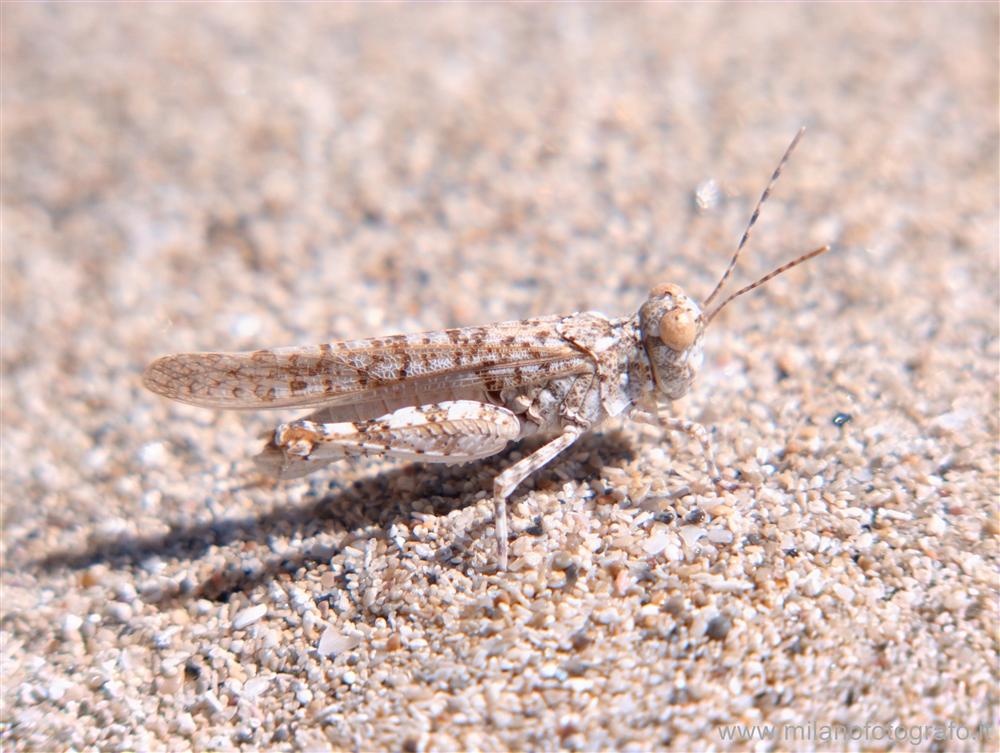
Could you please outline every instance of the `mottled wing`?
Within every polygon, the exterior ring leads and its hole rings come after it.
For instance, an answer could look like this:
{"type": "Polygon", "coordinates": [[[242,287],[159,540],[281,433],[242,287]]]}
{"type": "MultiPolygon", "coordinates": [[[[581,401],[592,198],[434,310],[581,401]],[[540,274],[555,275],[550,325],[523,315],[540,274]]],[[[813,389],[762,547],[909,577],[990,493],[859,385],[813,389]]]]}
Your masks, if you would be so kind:
{"type": "Polygon", "coordinates": [[[547,318],[389,337],[239,353],[189,353],[164,356],[151,363],[143,377],[148,389],[175,400],[199,406],[230,409],[345,406],[355,404],[376,404],[381,407],[456,399],[474,393],[499,393],[502,389],[546,382],[552,378],[591,371],[594,367],[588,356],[556,333],[562,317],[547,318]]]}

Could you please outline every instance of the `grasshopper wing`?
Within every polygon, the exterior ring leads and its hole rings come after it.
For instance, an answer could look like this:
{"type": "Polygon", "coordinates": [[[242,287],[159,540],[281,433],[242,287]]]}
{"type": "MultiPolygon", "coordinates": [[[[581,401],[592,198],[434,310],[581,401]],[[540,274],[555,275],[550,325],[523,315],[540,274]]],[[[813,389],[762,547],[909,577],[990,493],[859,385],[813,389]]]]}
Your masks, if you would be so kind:
{"type": "Polygon", "coordinates": [[[415,334],[330,343],[317,346],[284,348],[240,353],[187,353],[164,356],[151,363],[144,373],[144,384],[152,391],[178,401],[204,407],[237,409],[357,407],[342,413],[337,420],[355,420],[385,413],[402,406],[461,399],[475,399],[507,389],[545,382],[553,378],[592,371],[595,366],[588,355],[556,333],[561,317],[548,318],[415,334]]]}

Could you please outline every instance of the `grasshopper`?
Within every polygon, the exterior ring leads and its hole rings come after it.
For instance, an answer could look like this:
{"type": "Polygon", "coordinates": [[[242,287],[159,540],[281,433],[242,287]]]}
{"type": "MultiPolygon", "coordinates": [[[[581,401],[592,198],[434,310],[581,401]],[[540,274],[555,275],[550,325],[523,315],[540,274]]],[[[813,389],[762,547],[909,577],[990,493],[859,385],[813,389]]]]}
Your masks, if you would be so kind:
{"type": "Polygon", "coordinates": [[[157,358],[144,372],[144,386],[156,393],[187,404],[220,409],[314,408],[314,412],[301,419],[279,424],[257,460],[263,471],[280,478],[298,478],[343,457],[380,456],[439,463],[464,463],[497,454],[511,442],[539,433],[551,437],[548,442],[496,476],[492,489],[499,569],[508,565],[507,499],[523,480],[571,446],[577,438],[613,417],[630,415],[641,420],[658,419],[665,429],[682,431],[700,442],[709,474],[719,491],[732,487],[720,475],[705,427],[690,421],[658,414],[658,401],[679,399],[688,392],[703,361],[702,343],[706,328],[728,303],[798,264],[830,250],[824,245],[783,265],[709,308],[730,276],[777,178],[804,132],[801,128],[785,151],[755,207],[741,239],[715,289],[699,304],[675,284],[657,284],[634,316],[619,318],[586,312],[439,331],[236,353],[182,353],[157,358]]]}

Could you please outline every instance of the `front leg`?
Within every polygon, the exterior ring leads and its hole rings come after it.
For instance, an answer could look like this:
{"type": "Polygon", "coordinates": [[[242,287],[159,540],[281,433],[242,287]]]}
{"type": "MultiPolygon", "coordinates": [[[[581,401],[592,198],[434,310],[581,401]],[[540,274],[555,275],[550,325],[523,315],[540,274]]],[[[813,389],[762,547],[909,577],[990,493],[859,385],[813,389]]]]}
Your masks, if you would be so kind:
{"type": "Polygon", "coordinates": [[[633,416],[641,422],[658,425],[666,430],[680,431],[697,440],[701,445],[708,473],[718,493],[731,490],[736,486],[732,482],[728,482],[723,479],[716,462],[712,445],[708,432],[702,424],[684,419],[663,415],[658,411],[653,414],[638,410],[633,416]]]}
{"type": "Polygon", "coordinates": [[[566,428],[565,432],[495,477],[493,501],[495,510],[495,521],[499,566],[499,570],[506,570],[508,562],[508,534],[506,500],[519,484],[530,475],[544,466],[571,445],[582,433],[578,427],[566,428]]]}
{"type": "Polygon", "coordinates": [[[681,431],[698,440],[702,447],[708,473],[719,494],[725,491],[731,491],[734,486],[731,482],[723,480],[715,459],[714,452],[708,432],[702,424],[679,418],[660,416],[660,421],[665,429],[670,430],[681,431]]]}

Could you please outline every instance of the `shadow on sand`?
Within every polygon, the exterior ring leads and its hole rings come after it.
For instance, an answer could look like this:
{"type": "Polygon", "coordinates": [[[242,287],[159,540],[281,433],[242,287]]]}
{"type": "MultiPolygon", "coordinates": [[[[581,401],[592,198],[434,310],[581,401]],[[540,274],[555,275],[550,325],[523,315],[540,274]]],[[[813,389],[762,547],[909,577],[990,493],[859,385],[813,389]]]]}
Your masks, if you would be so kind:
{"type": "MultiPolygon", "coordinates": [[[[238,559],[198,583],[182,581],[174,594],[165,594],[157,603],[204,598],[225,602],[233,593],[246,592],[280,574],[328,561],[338,550],[325,541],[310,541],[322,533],[357,531],[376,525],[386,531],[394,522],[412,522],[415,500],[420,501],[419,512],[442,516],[471,503],[480,489],[489,489],[489,479],[511,463],[507,457],[515,448],[525,455],[543,444],[544,440],[532,438],[514,446],[497,456],[462,466],[412,465],[385,471],[344,488],[336,488],[310,502],[294,506],[280,506],[265,514],[229,518],[205,525],[176,525],[165,534],[129,536],[94,543],[83,551],[54,552],[32,564],[46,573],[69,568],[77,571],[100,563],[119,570],[138,568],[154,558],[182,561],[199,559],[213,548],[238,547],[260,553],[252,544],[266,545],[275,538],[303,542],[297,551],[263,560],[255,556],[246,560],[254,564],[242,565],[238,559]],[[467,492],[468,480],[483,476],[481,488],[467,492]]],[[[574,480],[580,481],[593,475],[592,463],[583,462],[590,456],[601,458],[601,465],[617,465],[633,458],[633,446],[619,430],[583,436],[570,450],[523,484],[511,498],[515,499],[537,483],[551,483],[561,477],[558,472],[572,466],[574,480]]],[[[469,562],[464,553],[473,535],[492,535],[492,520],[484,520],[461,533],[434,558],[444,566],[463,567],[469,562]]],[[[283,494],[279,484],[274,493],[283,494]]]]}

